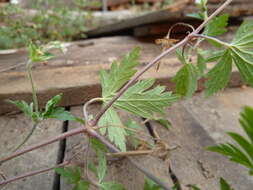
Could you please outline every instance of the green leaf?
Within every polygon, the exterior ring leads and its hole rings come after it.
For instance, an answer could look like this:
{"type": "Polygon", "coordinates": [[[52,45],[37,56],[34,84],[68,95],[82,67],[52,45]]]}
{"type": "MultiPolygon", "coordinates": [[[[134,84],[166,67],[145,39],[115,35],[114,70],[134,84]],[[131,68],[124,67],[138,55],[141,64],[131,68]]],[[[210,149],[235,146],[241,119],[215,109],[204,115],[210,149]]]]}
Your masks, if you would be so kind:
{"type": "Polygon", "coordinates": [[[19,108],[26,116],[31,117],[33,112],[33,106],[32,102],[29,106],[25,101],[21,100],[13,101],[11,100],[7,100],[7,102],[13,104],[19,108]]]}
{"type": "Polygon", "coordinates": [[[129,119],[125,124],[127,128],[129,128],[130,130],[127,130],[126,128],[127,136],[129,136],[129,141],[134,148],[137,149],[140,144],[140,142],[139,138],[134,136],[136,133],[135,131],[137,131],[142,128],[136,121],[129,119]],[[132,130],[131,129],[134,129],[132,130]]]}
{"type": "Polygon", "coordinates": [[[244,131],[247,135],[249,138],[251,142],[252,145],[253,143],[253,109],[251,107],[247,106],[245,106],[243,110],[240,114],[241,117],[239,121],[240,121],[241,126],[243,127],[244,131]]]}
{"type": "Polygon", "coordinates": [[[211,55],[206,58],[205,59],[206,63],[214,62],[219,60],[224,54],[225,52],[225,50],[218,50],[220,51],[215,51],[211,53],[211,55]]]}
{"type": "Polygon", "coordinates": [[[111,68],[109,73],[105,72],[107,71],[101,70],[100,74],[100,78],[102,87],[102,97],[106,97],[110,96],[122,87],[136,72],[137,71],[133,68],[140,64],[138,60],[140,52],[140,48],[135,48],[127,55],[126,55],[120,63],[116,62],[116,61],[112,63],[111,68]]]}
{"type": "Polygon", "coordinates": [[[205,59],[203,54],[201,50],[198,49],[197,54],[197,67],[201,77],[202,76],[203,76],[205,72],[207,66],[206,65],[206,59],[205,59]]]}
{"type": "Polygon", "coordinates": [[[29,55],[29,59],[33,62],[39,62],[46,61],[54,57],[51,53],[43,51],[43,48],[35,45],[36,44],[30,43],[28,47],[29,55]]]}
{"type": "Polygon", "coordinates": [[[98,171],[93,161],[91,160],[89,160],[88,165],[88,169],[95,174],[96,177],[98,177],[98,171]]]}
{"type": "Polygon", "coordinates": [[[100,186],[102,190],[126,190],[123,185],[120,184],[115,182],[103,182],[105,183],[101,183],[100,186]]]}
{"type": "Polygon", "coordinates": [[[180,48],[176,49],[176,55],[178,59],[182,64],[186,64],[187,62],[182,50],[183,49],[178,49],[180,48]]]}
{"type": "Polygon", "coordinates": [[[206,95],[209,96],[224,88],[228,83],[229,82],[232,70],[232,58],[230,52],[230,50],[227,50],[223,55],[218,63],[208,72],[206,78],[209,80],[205,83],[206,91],[206,95]]]}
{"type": "Polygon", "coordinates": [[[233,145],[229,143],[225,143],[227,144],[221,144],[217,146],[208,147],[208,150],[214,152],[216,152],[222,154],[226,156],[232,161],[240,164],[243,165],[248,168],[251,169],[253,168],[253,165],[248,158],[246,154],[241,151],[240,150],[240,149],[233,145]]]}
{"type": "Polygon", "coordinates": [[[199,188],[195,185],[194,185],[189,186],[193,189],[191,190],[202,190],[199,188]]]}
{"type": "Polygon", "coordinates": [[[231,188],[229,184],[222,178],[220,178],[220,190],[233,190],[235,189],[231,188]]]}
{"type": "MultiPolygon", "coordinates": [[[[141,129],[141,128],[137,122],[133,120],[129,119],[125,124],[127,128],[136,130],[141,129]]],[[[132,130],[126,130],[128,136],[130,136],[134,135],[135,131],[134,133],[132,130]]]]}
{"type": "Polygon", "coordinates": [[[237,32],[232,42],[231,47],[232,52],[233,60],[237,67],[242,77],[246,83],[252,86],[253,86],[253,55],[252,51],[253,45],[253,37],[252,33],[253,29],[253,22],[251,21],[245,21],[240,27],[237,32]]]}
{"type": "Polygon", "coordinates": [[[195,1],[198,6],[205,7],[207,5],[207,1],[209,0],[197,0],[199,1],[195,1]]]}
{"type": "Polygon", "coordinates": [[[252,39],[253,25],[253,20],[247,20],[249,21],[244,21],[239,28],[236,33],[233,39],[232,43],[234,44],[238,44],[243,42],[244,41],[248,41],[247,38],[249,36],[251,36],[252,39]]]}
{"type": "Polygon", "coordinates": [[[98,152],[104,152],[102,153],[108,152],[108,149],[107,148],[102,142],[95,138],[89,138],[91,139],[91,143],[92,147],[96,152],[98,155],[98,152]]]}
{"type": "Polygon", "coordinates": [[[240,135],[236,133],[230,132],[228,132],[228,134],[234,141],[238,143],[241,147],[248,155],[252,162],[253,162],[253,144],[252,144],[246,139],[240,135]]]}
{"type": "Polygon", "coordinates": [[[200,1],[195,1],[197,6],[200,10],[200,11],[199,13],[195,13],[187,14],[187,16],[195,18],[202,20],[205,20],[205,18],[207,15],[206,16],[207,12],[207,0],[198,0],[200,1]]]}
{"type": "Polygon", "coordinates": [[[82,180],[80,181],[76,184],[72,190],[89,190],[89,185],[90,185],[88,181],[84,181],[82,180]]]}
{"type": "Polygon", "coordinates": [[[48,110],[50,112],[58,103],[59,105],[60,100],[61,102],[62,97],[62,93],[60,94],[55,96],[47,102],[45,109],[46,113],[48,110]]]}
{"type": "MultiPolygon", "coordinates": [[[[100,132],[104,135],[107,130],[109,139],[117,145],[122,151],[126,150],[125,140],[126,132],[115,109],[116,108],[123,109],[133,114],[146,118],[150,119],[155,118],[159,118],[164,115],[164,109],[172,103],[178,100],[180,96],[173,95],[169,92],[164,92],[165,87],[161,86],[158,86],[152,89],[149,89],[154,85],[154,80],[144,80],[138,82],[127,90],[112,106],[102,117],[99,122],[99,126],[108,128],[101,128],[100,132]]],[[[140,48],[136,48],[126,56],[124,58],[120,63],[115,62],[113,63],[109,72],[103,70],[100,72],[100,76],[102,88],[102,92],[103,100],[105,104],[109,102],[113,98],[116,93],[137,71],[133,68],[140,64],[138,61],[140,48]]]]}
{"type": "Polygon", "coordinates": [[[167,129],[171,128],[171,124],[168,120],[164,119],[160,119],[156,120],[158,123],[167,129]]]}
{"type": "Polygon", "coordinates": [[[253,87],[253,59],[252,55],[246,53],[241,51],[240,50],[235,48],[231,48],[232,50],[232,52],[233,60],[237,67],[241,75],[245,82],[253,87]]]}
{"type": "Polygon", "coordinates": [[[61,42],[56,41],[52,41],[45,45],[41,46],[39,46],[31,42],[29,43],[28,47],[29,55],[29,59],[33,62],[41,62],[49,60],[53,58],[54,56],[53,54],[49,52],[52,49],[59,49],[63,51],[61,52],[65,52],[66,50],[66,49],[61,42]]]}
{"type": "Polygon", "coordinates": [[[53,111],[54,113],[54,110],[57,104],[59,104],[59,102],[60,102],[62,98],[62,94],[60,94],[53,97],[53,98],[48,101],[45,107],[45,111],[43,112],[43,116],[45,116],[45,117],[52,114],[53,111]]]}
{"type": "Polygon", "coordinates": [[[127,90],[113,105],[114,107],[122,109],[139,116],[142,117],[149,119],[154,119],[160,116],[164,116],[165,110],[165,108],[175,102],[179,99],[179,95],[174,95],[173,96],[171,92],[164,92],[166,87],[162,86],[156,86],[155,88],[151,89],[150,89],[153,85],[155,81],[152,79],[148,79],[146,80],[140,81],[138,82],[127,90]]]}
{"type": "Polygon", "coordinates": [[[81,179],[81,169],[78,167],[70,167],[66,168],[57,168],[55,169],[56,173],[60,174],[60,175],[66,179],[69,184],[78,184],[81,179]]]}
{"type": "Polygon", "coordinates": [[[50,114],[51,115],[47,115],[43,117],[46,118],[52,118],[61,120],[65,121],[66,120],[79,120],[69,112],[67,111],[65,111],[65,109],[61,107],[57,107],[59,108],[56,108],[53,110],[52,111],[50,114]]]}
{"type": "Polygon", "coordinates": [[[142,190],[163,190],[163,188],[162,188],[154,182],[148,178],[145,178],[145,180],[144,189],[142,190]]]}
{"type": "Polygon", "coordinates": [[[194,18],[201,20],[205,19],[204,18],[202,13],[189,13],[191,14],[187,14],[186,16],[194,18]]]}
{"type": "Polygon", "coordinates": [[[99,151],[101,152],[98,152],[99,165],[97,170],[98,174],[99,183],[103,183],[102,182],[106,174],[107,169],[106,160],[106,159],[103,152],[99,151]]]}
{"type": "Polygon", "coordinates": [[[249,169],[249,174],[253,176],[253,116],[253,109],[250,107],[244,107],[243,111],[241,113],[240,123],[245,132],[249,138],[249,140],[248,140],[244,137],[236,133],[230,132],[227,134],[239,145],[234,145],[229,143],[223,144],[221,144],[217,146],[209,147],[208,150],[215,152],[217,152],[226,156],[232,161],[240,164],[243,165],[249,169]]]}
{"type": "Polygon", "coordinates": [[[226,32],[227,32],[226,27],[228,25],[228,21],[229,15],[227,14],[226,14],[216,17],[210,21],[207,25],[205,29],[204,34],[210,36],[217,36],[222,34],[226,32]]]}
{"type": "Polygon", "coordinates": [[[190,97],[191,97],[196,90],[197,88],[198,72],[197,68],[192,64],[185,64],[177,73],[175,77],[171,80],[174,82],[176,82],[176,93],[177,93],[183,96],[190,97]]]}
{"type": "Polygon", "coordinates": [[[15,101],[7,100],[7,102],[13,104],[17,107],[28,117],[33,121],[36,122],[40,119],[39,115],[35,112],[33,111],[34,109],[33,103],[29,103],[31,104],[29,105],[24,101],[23,100],[19,101],[20,100],[15,101]]]}
{"type": "Polygon", "coordinates": [[[60,94],[53,97],[53,98],[48,101],[46,105],[45,110],[42,114],[43,119],[53,118],[61,120],[75,120],[81,123],[85,123],[84,122],[83,120],[72,115],[70,112],[66,111],[65,110],[64,108],[60,107],[56,107],[56,105],[60,102],[62,98],[62,94],[60,94]]]}
{"type": "MultiPolygon", "coordinates": [[[[123,126],[119,117],[116,111],[111,107],[112,108],[109,108],[101,118],[99,121],[98,125],[104,127],[108,127],[108,133],[109,139],[113,142],[119,147],[121,151],[126,151],[126,147],[125,142],[126,141],[125,136],[127,134],[124,128],[121,128],[121,126],[123,126]]],[[[102,133],[104,132],[103,130],[102,133]]]]}

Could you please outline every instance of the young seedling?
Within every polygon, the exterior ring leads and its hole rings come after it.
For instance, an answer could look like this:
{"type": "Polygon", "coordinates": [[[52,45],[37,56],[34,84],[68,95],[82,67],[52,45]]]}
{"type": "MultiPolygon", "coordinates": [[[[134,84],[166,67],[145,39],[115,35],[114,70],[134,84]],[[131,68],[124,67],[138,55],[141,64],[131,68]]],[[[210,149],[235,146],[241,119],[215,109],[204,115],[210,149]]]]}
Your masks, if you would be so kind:
{"type": "Polygon", "coordinates": [[[55,106],[60,102],[63,94],[56,95],[46,103],[45,110],[39,110],[39,104],[37,96],[36,87],[35,81],[34,81],[32,73],[32,69],[33,63],[38,62],[44,62],[49,60],[55,56],[49,52],[52,49],[61,49],[64,53],[66,50],[60,42],[52,42],[44,46],[39,47],[32,43],[29,43],[28,49],[29,53],[29,59],[27,62],[27,70],[28,78],[30,82],[32,90],[32,97],[33,101],[29,104],[22,100],[13,101],[9,100],[7,101],[17,106],[28,118],[30,118],[33,124],[32,128],[28,134],[19,145],[14,148],[13,152],[16,152],[20,148],[27,142],[34,132],[39,123],[46,119],[53,118],[61,120],[77,120],[81,121],[81,119],[76,118],[63,108],[55,106]]]}

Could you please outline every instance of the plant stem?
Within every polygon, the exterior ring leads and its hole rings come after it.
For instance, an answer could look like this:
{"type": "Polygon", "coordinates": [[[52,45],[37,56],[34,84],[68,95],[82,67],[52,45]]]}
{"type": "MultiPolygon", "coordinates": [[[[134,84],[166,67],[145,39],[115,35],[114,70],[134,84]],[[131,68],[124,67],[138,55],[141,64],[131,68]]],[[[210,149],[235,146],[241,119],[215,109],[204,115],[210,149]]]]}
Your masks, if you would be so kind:
{"type": "Polygon", "coordinates": [[[217,42],[217,43],[222,45],[226,47],[230,47],[230,45],[229,44],[218,39],[210,36],[198,34],[196,34],[195,37],[203,38],[206,39],[211,40],[217,42]]]}
{"type": "Polygon", "coordinates": [[[12,152],[15,152],[22,146],[27,142],[32,135],[36,128],[38,124],[37,122],[33,124],[32,128],[28,134],[23,140],[12,152]]]}
{"type": "Polygon", "coordinates": [[[25,149],[15,152],[12,154],[0,160],[0,165],[7,161],[12,159],[18,156],[22,155],[26,153],[42,147],[53,143],[68,137],[71,136],[85,132],[86,132],[86,129],[83,127],[79,127],[79,128],[71,130],[71,131],[66,132],[59,135],[41,143],[31,146],[30,146],[25,149]]]}
{"type": "Polygon", "coordinates": [[[0,182],[0,186],[3,185],[5,185],[12,182],[26,178],[32,176],[47,172],[54,169],[68,165],[70,162],[68,161],[66,161],[62,163],[53,167],[44,169],[38,170],[25,174],[11,178],[2,182],[0,182]]]}
{"type": "Polygon", "coordinates": [[[94,120],[93,120],[89,122],[91,126],[93,126],[97,125],[98,122],[102,115],[111,107],[113,103],[119,99],[129,87],[135,83],[140,76],[157,63],[164,57],[176,49],[188,43],[189,39],[190,40],[203,29],[206,24],[223,10],[228,4],[232,2],[232,0],[227,0],[224,4],[220,6],[217,10],[206,19],[200,26],[187,36],[181,41],[170,48],[163,52],[159,55],[153,60],[146,65],[143,69],[136,73],[130,81],[124,86],[119,91],[111,100],[111,101],[102,108],[95,117],[94,120]]]}
{"type": "Polygon", "coordinates": [[[152,153],[154,151],[152,150],[138,150],[134,151],[121,152],[117,153],[109,153],[105,154],[108,156],[115,157],[121,157],[130,156],[134,156],[147,155],[152,153]]]}
{"type": "MultiPolygon", "coordinates": [[[[16,157],[31,151],[50,144],[65,138],[84,132],[88,134],[88,135],[96,138],[106,146],[111,152],[118,153],[120,152],[120,150],[109,142],[105,137],[101,135],[88,125],[84,126],[86,127],[80,127],[76,129],[64,133],[58,136],[41,143],[27,148],[18,152],[14,153],[11,155],[5,158],[0,161],[0,165],[5,162],[16,157]]],[[[128,157],[126,157],[134,166],[142,172],[148,177],[166,190],[171,190],[171,189],[167,187],[167,185],[149,171],[141,166],[135,161],[128,157]]],[[[37,171],[24,175],[21,176],[22,178],[34,175],[35,175],[39,172],[37,171]]],[[[16,177],[8,181],[8,183],[12,182],[16,180],[21,179],[20,177],[16,177]]],[[[2,182],[3,184],[7,184],[7,182],[2,182]]]]}
{"type": "Polygon", "coordinates": [[[28,77],[31,84],[32,90],[32,96],[35,109],[35,112],[38,113],[39,111],[38,105],[38,101],[37,97],[35,84],[33,79],[32,72],[32,62],[30,59],[27,64],[27,67],[28,77]]]}
{"type": "Polygon", "coordinates": [[[103,102],[104,99],[102,98],[94,98],[90,100],[84,104],[83,108],[83,112],[85,120],[86,121],[88,121],[88,114],[87,107],[91,104],[95,102],[103,102]]]}

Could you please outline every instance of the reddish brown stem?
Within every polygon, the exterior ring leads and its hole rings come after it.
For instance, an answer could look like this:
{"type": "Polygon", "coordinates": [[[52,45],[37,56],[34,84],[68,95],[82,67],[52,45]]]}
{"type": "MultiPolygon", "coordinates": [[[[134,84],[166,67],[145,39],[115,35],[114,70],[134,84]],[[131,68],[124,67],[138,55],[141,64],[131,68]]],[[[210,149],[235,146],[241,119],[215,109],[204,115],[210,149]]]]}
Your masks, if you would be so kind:
{"type": "Polygon", "coordinates": [[[62,167],[69,164],[70,162],[68,161],[66,161],[62,163],[53,167],[39,170],[36,170],[36,171],[25,174],[15,177],[9,179],[2,182],[0,182],[0,186],[5,185],[12,182],[26,178],[32,176],[47,172],[56,168],[62,167]]]}
{"type": "MultiPolygon", "coordinates": [[[[25,149],[15,153],[1,160],[1,163],[31,151],[47,145],[65,138],[84,132],[96,138],[101,142],[106,145],[108,149],[112,152],[120,152],[120,150],[109,142],[106,138],[98,133],[93,129],[88,126],[84,126],[86,127],[80,127],[76,129],[62,134],[54,138],[48,140],[44,142],[25,149]]],[[[141,171],[152,180],[158,184],[166,190],[170,190],[164,182],[163,182],[147,170],[138,164],[138,163],[131,159],[127,157],[132,164],[141,171]]],[[[35,171],[30,173],[7,180],[1,183],[0,184],[2,185],[7,184],[20,179],[31,176],[51,170],[49,169],[45,169],[43,170],[35,171]]]]}
{"type": "Polygon", "coordinates": [[[76,129],[75,129],[52,138],[44,142],[31,146],[30,146],[25,149],[15,152],[12,154],[0,160],[0,165],[5,162],[16,157],[26,153],[42,147],[53,143],[65,138],[81,133],[86,132],[86,129],[84,127],[80,127],[76,129]]]}

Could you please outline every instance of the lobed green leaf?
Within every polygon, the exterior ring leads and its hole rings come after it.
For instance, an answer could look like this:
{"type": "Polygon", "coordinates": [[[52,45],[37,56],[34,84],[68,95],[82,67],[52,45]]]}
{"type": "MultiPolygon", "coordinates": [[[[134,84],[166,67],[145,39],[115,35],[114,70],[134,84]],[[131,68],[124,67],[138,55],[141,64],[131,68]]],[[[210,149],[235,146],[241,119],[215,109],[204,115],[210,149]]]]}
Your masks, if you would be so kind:
{"type": "Polygon", "coordinates": [[[127,55],[126,55],[120,63],[116,62],[116,61],[112,63],[110,70],[108,73],[105,70],[101,70],[100,74],[100,78],[102,87],[102,97],[106,97],[110,96],[122,87],[136,72],[137,71],[133,68],[140,64],[138,60],[140,52],[140,48],[135,48],[127,55]]]}
{"type": "Polygon", "coordinates": [[[231,187],[230,186],[223,178],[222,178],[220,178],[220,190],[235,190],[231,187]]]}
{"type": "Polygon", "coordinates": [[[90,185],[88,181],[84,181],[82,180],[80,181],[76,184],[72,190],[89,190],[89,185],[90,185]]]}
{"type": "Polygon", "coordinates": [[[162,188],[150,179],[149,178],[145,178],[145,180],[144,189],[142,190],[163,190],[163,188],[162,188]]]}
{"type": "Polygon", "coordinates": [[[7,102],[13,104],[23,112],[26,116],[32,120],[32,121],[37,122],[41,119],[39,114],[34,111],[34,108],[33,103],[30,103],[30,105],[24,101],[22,100],[13,101],[11,100],[7,100],[7,102]]]}
{"type": "Polygon", "coordinates": [[[240,164],[248,168],[249,170],[249,174],[253,176],[253,143],[252,139],[253,129],[253,109],[250,107],[244,107],[243,112],[241,112],[241,117],[239,121],[240,121],[242,127],[246,133],[249,138],[249,140],[242,136],[238,134],[233,132],[229,132],[228,135],[239,145],[234,145],[230,143],[220,144],[216,146],[209,147],[208,150],[215,152],[217,152],[226,156],[232,161],[240,164]]]}
{"type": "Polygon", "coordinates": [[[155,81],[152,79],[148,79],[146,80],[140,81],[138,82],[127,90],[113,105],[115,107],[122,109],[139,116],[142,117],[149,119],[154,119],[160,116],[163,116],[165,112],[165,108],[175,102],[179,99],[179,95],[172,95],[172,93],[168,92],[164,92],[166,87],[162,86],[156,86],[155,88],[151,89],[150,89],[153,85],[155,81]]]}
{"type": "Polygon", "coordinates": [[[253,21],[251,20],[246,20],[248,21],[244,21],[239,28],[236,33],[234,37],[232,42],[233,44],[237,44],[243,41],[249,41],[247,40],[246,40],[249,35],[250,36],[252,36],[253,28],[253,21]]]}
{"type": "Polygon", "coordinates": [[[223,55],[218,63],[207,73],[206,78],[208,79],[206,83],[205,84],[206,90],[205,92],[207,96],[213,95],[215,93],[224,88],[228,83],[229,82],[232,70],[232,58],[229,50],[227,50],[223,55]]]}
{"type": "Polygon", "coordinates": [[[103,183],[101,182],[103,181],[107,171],[106,159],[103,152],[99,151],[97,155],[98,155],[99,163],[99,165],[97,171],[99,183],[103,183]]]}
{"type": "Polygon", "coordinates": [[[198,70],[194,65],[189,63],[190,64],[186,64],[177,72],[176,76],[172,79],[172,81],[176,82],[176,93],[182,95],[182,96],[191,97],[196,90],[197,88],[197,83],[199,74],[198,70]]]}
{"type": "Polygon", "coordinates": [[[217,36],[222,34],[226,32],[227,32],[226,26],[228,25],[228,21],[229,15],[227,14],[226,14],[216,17],[210,21],[207,25],[205,29],[204,34],[210,36],[217,36]]]}
{"type": "Polygon", "coordinates": [[[240,145],[242,149],[246,152],[248,156],[251,160],[252,164],[253,162],[253,144],[252,144],[246,139],[240,135],[236,133],[230,132],[227,134],[236,142],[240,145]]]}
{"type": "Polygon", "coordinates": [[[55,169],[56,173],[60,174],[60,175],[66,179],[69,184],[77,184],[81,179],[81,169],[78,167],[69,167],[65,168],[57,168],[55,169]]]}
{"type": "Polygon", "coordinates": [[[120,184],[115,182],[104,182],[100,184],[100,188],[103,190],[126,190],[123,185],[120,184]]]}
{"type": "Polygon", "coordinates": [[[64,108],[60,107],[56,107],[56,105],[60,102],[62,98],[62,94],[60,94],[53,97],[53,98],[48,101],[45,107],[45,111],[41,114],[44,120],[45,119],[52,118],[62,120],[75,120],[79,122],[83,123],[82,119],[76,117],[71,114],[71,113],[67,111],[66,112],[64,108]]]}
{"type": "Polygon", "coordinates": [[[251,142],[252,145],[253,143],[253,109],[251,107],[247,106],[245,106],[243,110],[240,114],[241,117],[239,121],[240,121],[241,126],[243,127],[244,131],[247,135],[251,142]]]}
{"type": "Polygon", "coordinates": [[[206,62],[207,64],[207,62],[204,56],[205,53],[199,49],[198,48],[197,55],[197,68],[199,72],[201,78],[201,76],[203,76],[207,67],[206,62]]]}
{"type": "MultiPolygon", "coordinates": [[[[126,132],[124,128],[122,128],[123,125],[116,111],[115,111],[113,107],[109,108],[101,118],[99,121],[98,125],[103,127],[107,127],[109,140],[110,139],[113,142],[119,147],[121,151],[126,151],[126,147],[125,143],[126,141],[125,137],[127,133],[126,132]]],[[[107,128],[102,128],[101,130],[102,134],[104,134],[106,130],[105,129],[107,128]]]]}
{"type": "Polygon", "coordinates": [[[171,124],[170,121],[169,121],[166,119],[159,119],[155,121],[159,122],[158,123],[167,129],[171,128],[171,124]]]}

